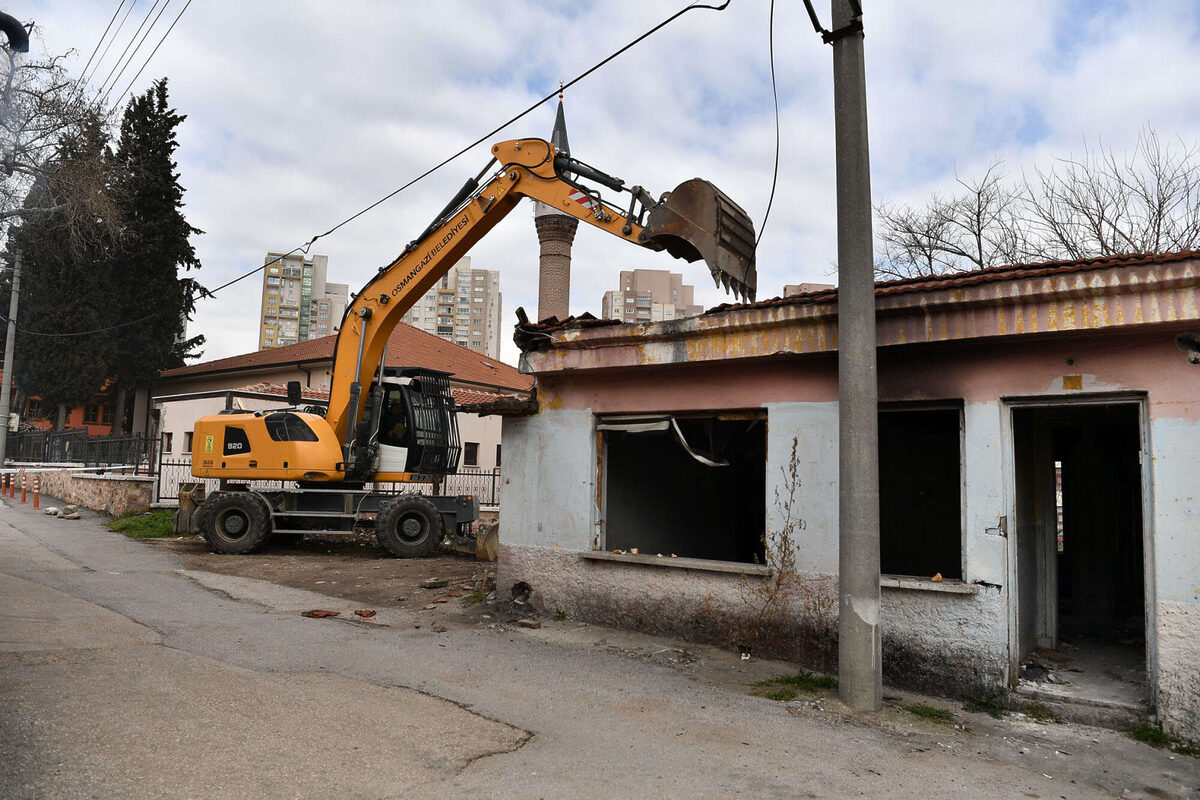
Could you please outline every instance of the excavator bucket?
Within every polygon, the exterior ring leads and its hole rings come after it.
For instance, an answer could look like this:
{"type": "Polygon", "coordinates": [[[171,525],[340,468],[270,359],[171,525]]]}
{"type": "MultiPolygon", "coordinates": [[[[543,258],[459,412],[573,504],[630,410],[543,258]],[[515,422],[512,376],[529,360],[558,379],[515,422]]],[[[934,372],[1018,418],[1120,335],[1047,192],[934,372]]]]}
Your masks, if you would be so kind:
{"type": "Polygon", "coordinates": [[[755,238],[752,220],[740,207],[710,182],[697,178],[686,181],[667,194],[650,210],[645,227],[638,238],[640,242],[656,249],[665,249],[673,256],[692,262],[703,258],[708,266],[716,284],[744,300],[753,301],[756,293],[755,238]]]}

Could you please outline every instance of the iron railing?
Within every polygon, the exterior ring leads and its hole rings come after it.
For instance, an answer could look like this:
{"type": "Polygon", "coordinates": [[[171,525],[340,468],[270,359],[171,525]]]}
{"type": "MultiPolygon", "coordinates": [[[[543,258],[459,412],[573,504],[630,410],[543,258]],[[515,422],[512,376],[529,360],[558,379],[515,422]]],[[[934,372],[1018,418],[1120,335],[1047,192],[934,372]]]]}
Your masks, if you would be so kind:
{"type": "Polygon", "coordinates": [[[5,454],[8,460],[47,463],[78,463],[87,466],[106,466],[129,465],[133,467],[132,474],[151,473],[157,457],[156,439],[140,434],[109,436],[89,436],[86,430],[65,430],[61,431],[32,431],[8,434],[5,454]]]}

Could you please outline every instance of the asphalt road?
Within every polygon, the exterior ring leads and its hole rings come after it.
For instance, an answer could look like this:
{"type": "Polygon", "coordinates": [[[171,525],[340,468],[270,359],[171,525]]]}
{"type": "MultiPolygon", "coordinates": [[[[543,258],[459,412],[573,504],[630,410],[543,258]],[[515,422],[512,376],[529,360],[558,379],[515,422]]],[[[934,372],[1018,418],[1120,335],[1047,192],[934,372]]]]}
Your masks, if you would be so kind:
{"type": "Polygon", "coordinates": [[[363,797],[853,797],[926,798],[951,794],[973,798],[1200,797],[1200,760],[1151,749],[1114,732],[1011,718],[1000,721],[956,710],[960,727],[919,720],[896,707],[865,717],[850,715],[829,697],[784,704],[747,695],[746,684],[770,664],[748,672],[727,654],[700,649],[684,668],[650,657],[665,642],[564,622],[529,631],[447,618],[444,633],[430,625],[431,613],[389,608],[370,621],[303,618],[298,611],[319,606],[347,611],[347,601],[242,577],[183,570],[178,555],[104,531],[97,517],[64,522],[15,506],[0,509],[0,798],[115,797],[363,797]]]}

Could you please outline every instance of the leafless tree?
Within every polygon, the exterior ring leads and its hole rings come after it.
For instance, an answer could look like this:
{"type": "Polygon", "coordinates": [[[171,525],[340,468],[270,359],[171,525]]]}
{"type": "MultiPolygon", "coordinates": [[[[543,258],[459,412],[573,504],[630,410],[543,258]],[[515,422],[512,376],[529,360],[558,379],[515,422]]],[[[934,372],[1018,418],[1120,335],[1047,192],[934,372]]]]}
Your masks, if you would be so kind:
{"type": "MultiPolygon", "coordinates": [[[[114,231],[118,223],[111,192],[106,190],[108,170],[102,148],[87,159],[73,158],[69,168],[59,168],[58,158],[66,141],[84,139],[106,128],[107,122],[100,106],[65,71],[66,54],[35,57],[14,52],[6,45],[0,46],[0,221],[0,238],[6,235],[9,227],[40,214],[63,212],[88,220],[103,220],[114,231]],[[30,193],[39,182],[51,190],[30,193]]],[[[80,225],[71,227],[80,231],[90,226],[80,225]]]]}
{"type": "Polygon", "coordinates": [[[1165,144],[1148,128],[1128,156],[1119,159],[1110,149],[1085,147],[1082,158],[1058,158],[1051,167],[1010,185],[998,162],[991,165],[980,180],[957,180],[963,191],[950,199],[935,194],[924,207],[882,205],[877,210],[882,251],[876,267],[880,278],[905,278],[1002,265],[1140,252],[1163,252],[1200,247],[1200,148],[1165,144]]]}

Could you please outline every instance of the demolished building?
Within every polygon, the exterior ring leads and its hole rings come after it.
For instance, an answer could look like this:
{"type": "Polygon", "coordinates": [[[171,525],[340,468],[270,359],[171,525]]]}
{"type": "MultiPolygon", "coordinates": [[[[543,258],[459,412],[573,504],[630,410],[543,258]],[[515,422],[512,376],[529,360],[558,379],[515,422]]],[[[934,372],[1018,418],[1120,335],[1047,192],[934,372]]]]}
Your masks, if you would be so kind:
{"type": "MultiPolygon", "coordinates": [[[[876,285],[880,417],[882,624],[885,680],[896,685],[962,697],[1017,687],[1034,664],[1066,675],[1052,691],[1138,716],[1153,712],[1174,735],[1200,739],[1200,310],[1200,253],[1182,252],[1015,266],[876,285]]],[[[797,662],[829,670],[836,664],[838,544],[837,290],[819,290],[773,300],[721,307],[688,319],[636,325],[589,319],[518,326],[523,370],[536,377],[537,405],[505,411],[506,484],[501,509],[500,588],[528,582],[535,602],[583,620],[715,640],[737,636],[762,611],[760,586],[777,576],[781,536],[797,577],[783,596],[785,611],[766,645],[797,662]]]]}

